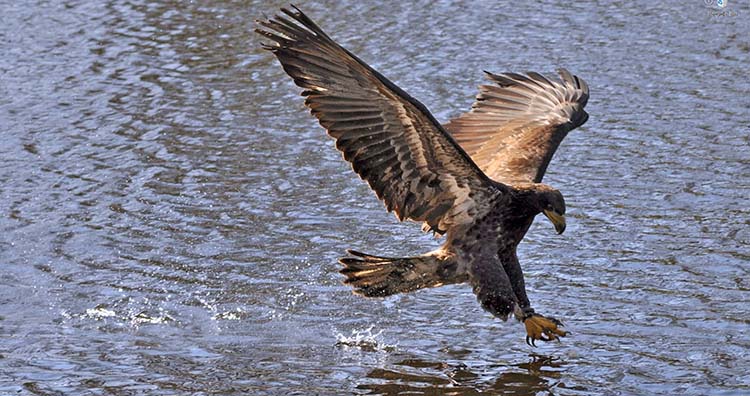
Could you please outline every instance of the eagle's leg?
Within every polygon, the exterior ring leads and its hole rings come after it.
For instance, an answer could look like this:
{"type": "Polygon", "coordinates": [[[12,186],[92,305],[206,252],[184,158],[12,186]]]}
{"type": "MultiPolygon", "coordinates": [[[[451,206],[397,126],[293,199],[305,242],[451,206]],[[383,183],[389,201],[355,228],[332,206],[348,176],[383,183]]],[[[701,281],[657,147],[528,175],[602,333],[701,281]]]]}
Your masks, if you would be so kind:
{"type": "MultiPolygon", "coordinates": [[[[548,341],[559,340],[559,338],[567,335],[568,333],[560,328],[564,323],[554,318],[537,314],[531,306],[525,290],[525,285],[524,278],[521,267],[517,260],[509,259],[511,260],[503,260],[504,269],[510,280],[517,302],[514,308],[514,316],[523,323],[527,332],[526,343],[535,347],[535,340],[548,341]]],[[[517,258],[514,250],[511,255],[505,257],[517,258]]],[[[502,251],[498,254],[502,255],[502,251]]]]}

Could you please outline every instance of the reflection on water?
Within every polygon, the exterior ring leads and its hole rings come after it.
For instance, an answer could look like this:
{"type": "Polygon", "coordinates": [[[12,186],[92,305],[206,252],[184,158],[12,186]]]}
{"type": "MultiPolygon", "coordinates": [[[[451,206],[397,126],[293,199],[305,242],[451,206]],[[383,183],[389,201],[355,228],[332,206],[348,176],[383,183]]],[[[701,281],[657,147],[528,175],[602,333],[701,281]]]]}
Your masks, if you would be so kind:
{"type": "Polygon", "coordinates": [[[421,395],[454,395],[507,394],[511,395],[524,394],[550,394],[554,387],[560,386],[559,371],[562,364],[552,357],[532,354],[529,362],[507,366],[503,365],[484,367],[480,370],[472,369],[461,363],[434,362],[418,359],[407,359],[393,363],[390,369],[376,368],[367,374],[367,378],[374,380],[370,383],[359,385],[358,389],[367,390],[371,393],[393,395],[398,394],[421,395]]]}
{"type": "MultiPolygon", "coordinates": [[[[361,299],[340,283],[336,259],[347,247],[391,256],[423,252],[439,243],[418,232],[418,225],[396,223],[346,165],[303,106],[297,90],[251,32],[255,17],[275,12],[282,2],[64,1],[3,4],[0,85],[0,394],[526,394],[744,394],[749,392],[750,212],[750,143],[747,62],[750,51],[750,18],[712,15],[703,1],[672,4],[665,2],[422,3],[308,2],[299,5],[339,40],[425,104],[443,121],[469,107],[483,71],[551,71],[563,65],[591,84],[590,121],[564,141],[544,180],[565,192],[570,218],[565,236],[556,236],[546,224],[534,225],[519,252],[531,298],[540,311],[563,319],[574,334],[561,342],[527,348],[519,323],[497,321],[482,311],[468,287],[450,286],[382,300],[361,299]]],[[[741,17],[750,14],[747,3],[729,2],[728,8],[741,17]]]]}

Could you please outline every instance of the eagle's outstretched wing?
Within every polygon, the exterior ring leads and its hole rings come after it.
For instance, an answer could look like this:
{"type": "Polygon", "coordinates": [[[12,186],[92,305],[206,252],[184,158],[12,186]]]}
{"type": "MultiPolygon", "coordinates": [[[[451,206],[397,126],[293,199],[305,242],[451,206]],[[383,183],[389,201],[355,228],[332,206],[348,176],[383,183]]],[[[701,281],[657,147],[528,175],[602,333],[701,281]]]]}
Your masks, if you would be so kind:
{"type": "Polygon", "coordinates": [[[560,143],[569,131],[584,124],[589,115],[583,110],[589,97],[589,87],[583,80],[564,69],[559,69],[560,79],[549,79],[537,73],[530,72],[526,75],[507,73],[497,75],[487,72],[488,78],[498,85],[482,85],[471,110],[450,121],[445,127],[487,175],[494,180],[507,183],[528,182],[540,183],[553,155],[560,143]]]}
{"type": "Polygon", "coordinates": [[[426,223],[429,229],[442,233],[454,226],[471,222],[472,210],[481,194],[492,182],[433,117],[425,107],[351,53],[336,43],[309,18],[295,7],[295,11],[281,9],[289,18],[279,15],[272,19],[256,22],[262,26],[255,31],[273,42],[263,46],[276,56],[285,70],[304,91],[305,104],[333,138],[344,157],[384,202],[388,211],[394,211],[400,220],[409,219],[426,223]]]}

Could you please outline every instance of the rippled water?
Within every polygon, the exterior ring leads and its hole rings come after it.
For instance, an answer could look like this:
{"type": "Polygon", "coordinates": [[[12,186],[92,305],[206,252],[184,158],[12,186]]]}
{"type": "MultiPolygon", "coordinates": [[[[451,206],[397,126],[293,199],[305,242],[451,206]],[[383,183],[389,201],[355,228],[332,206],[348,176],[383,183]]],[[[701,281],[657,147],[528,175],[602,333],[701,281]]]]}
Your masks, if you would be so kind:
{"type": "Polygon", "coordinates": [[[413,224],[398,224],[343,161],[303,106],[292,83],[251,32],[254,18],[274,13],[284,2],[72,1],[1,4],[0,44],[0,394],[350,394],[354,393],[622,395],[637,394],[750,394],[750,208],[750,79],[750,9],[747,2],[731,1],[723,11],[705,6],[703,0],[680,2],[411,3],[305,2],[299,4],[333,36],[422,101],[443,121],[467,109],[484,70],[549,72],[562,65],[586,79],[591,87],[590,121],[565,139],[544,180],[564,191],[569,209],[568,231],[561,238],[543,220],[533,226],[519,252],[532,302],[539,311],[564,319],[573,335],[558,343],[528,348],[520,324],[495,320],[481,310],[468,286],[452,286],[381,300],[359,299],[341,284],[335,259],[347,248],[392,255],[418,254],[439,244],[413,224]]]}

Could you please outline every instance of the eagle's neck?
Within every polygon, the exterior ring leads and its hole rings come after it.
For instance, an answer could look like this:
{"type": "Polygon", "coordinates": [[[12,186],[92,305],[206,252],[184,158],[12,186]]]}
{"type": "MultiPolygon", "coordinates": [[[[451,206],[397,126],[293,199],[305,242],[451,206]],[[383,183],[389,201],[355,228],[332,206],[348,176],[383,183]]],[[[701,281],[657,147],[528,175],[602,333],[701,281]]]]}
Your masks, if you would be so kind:
{"type": "Polygon", "coordinates": [[[531,217],[533,220],[533,217],[542,212],[541,197],[547,192],[553,190],[553,188],[543,183],[522,183],[513,186],[513,190],[511,194],[511,204],[516,213],[521,217],[531,217]]]}

